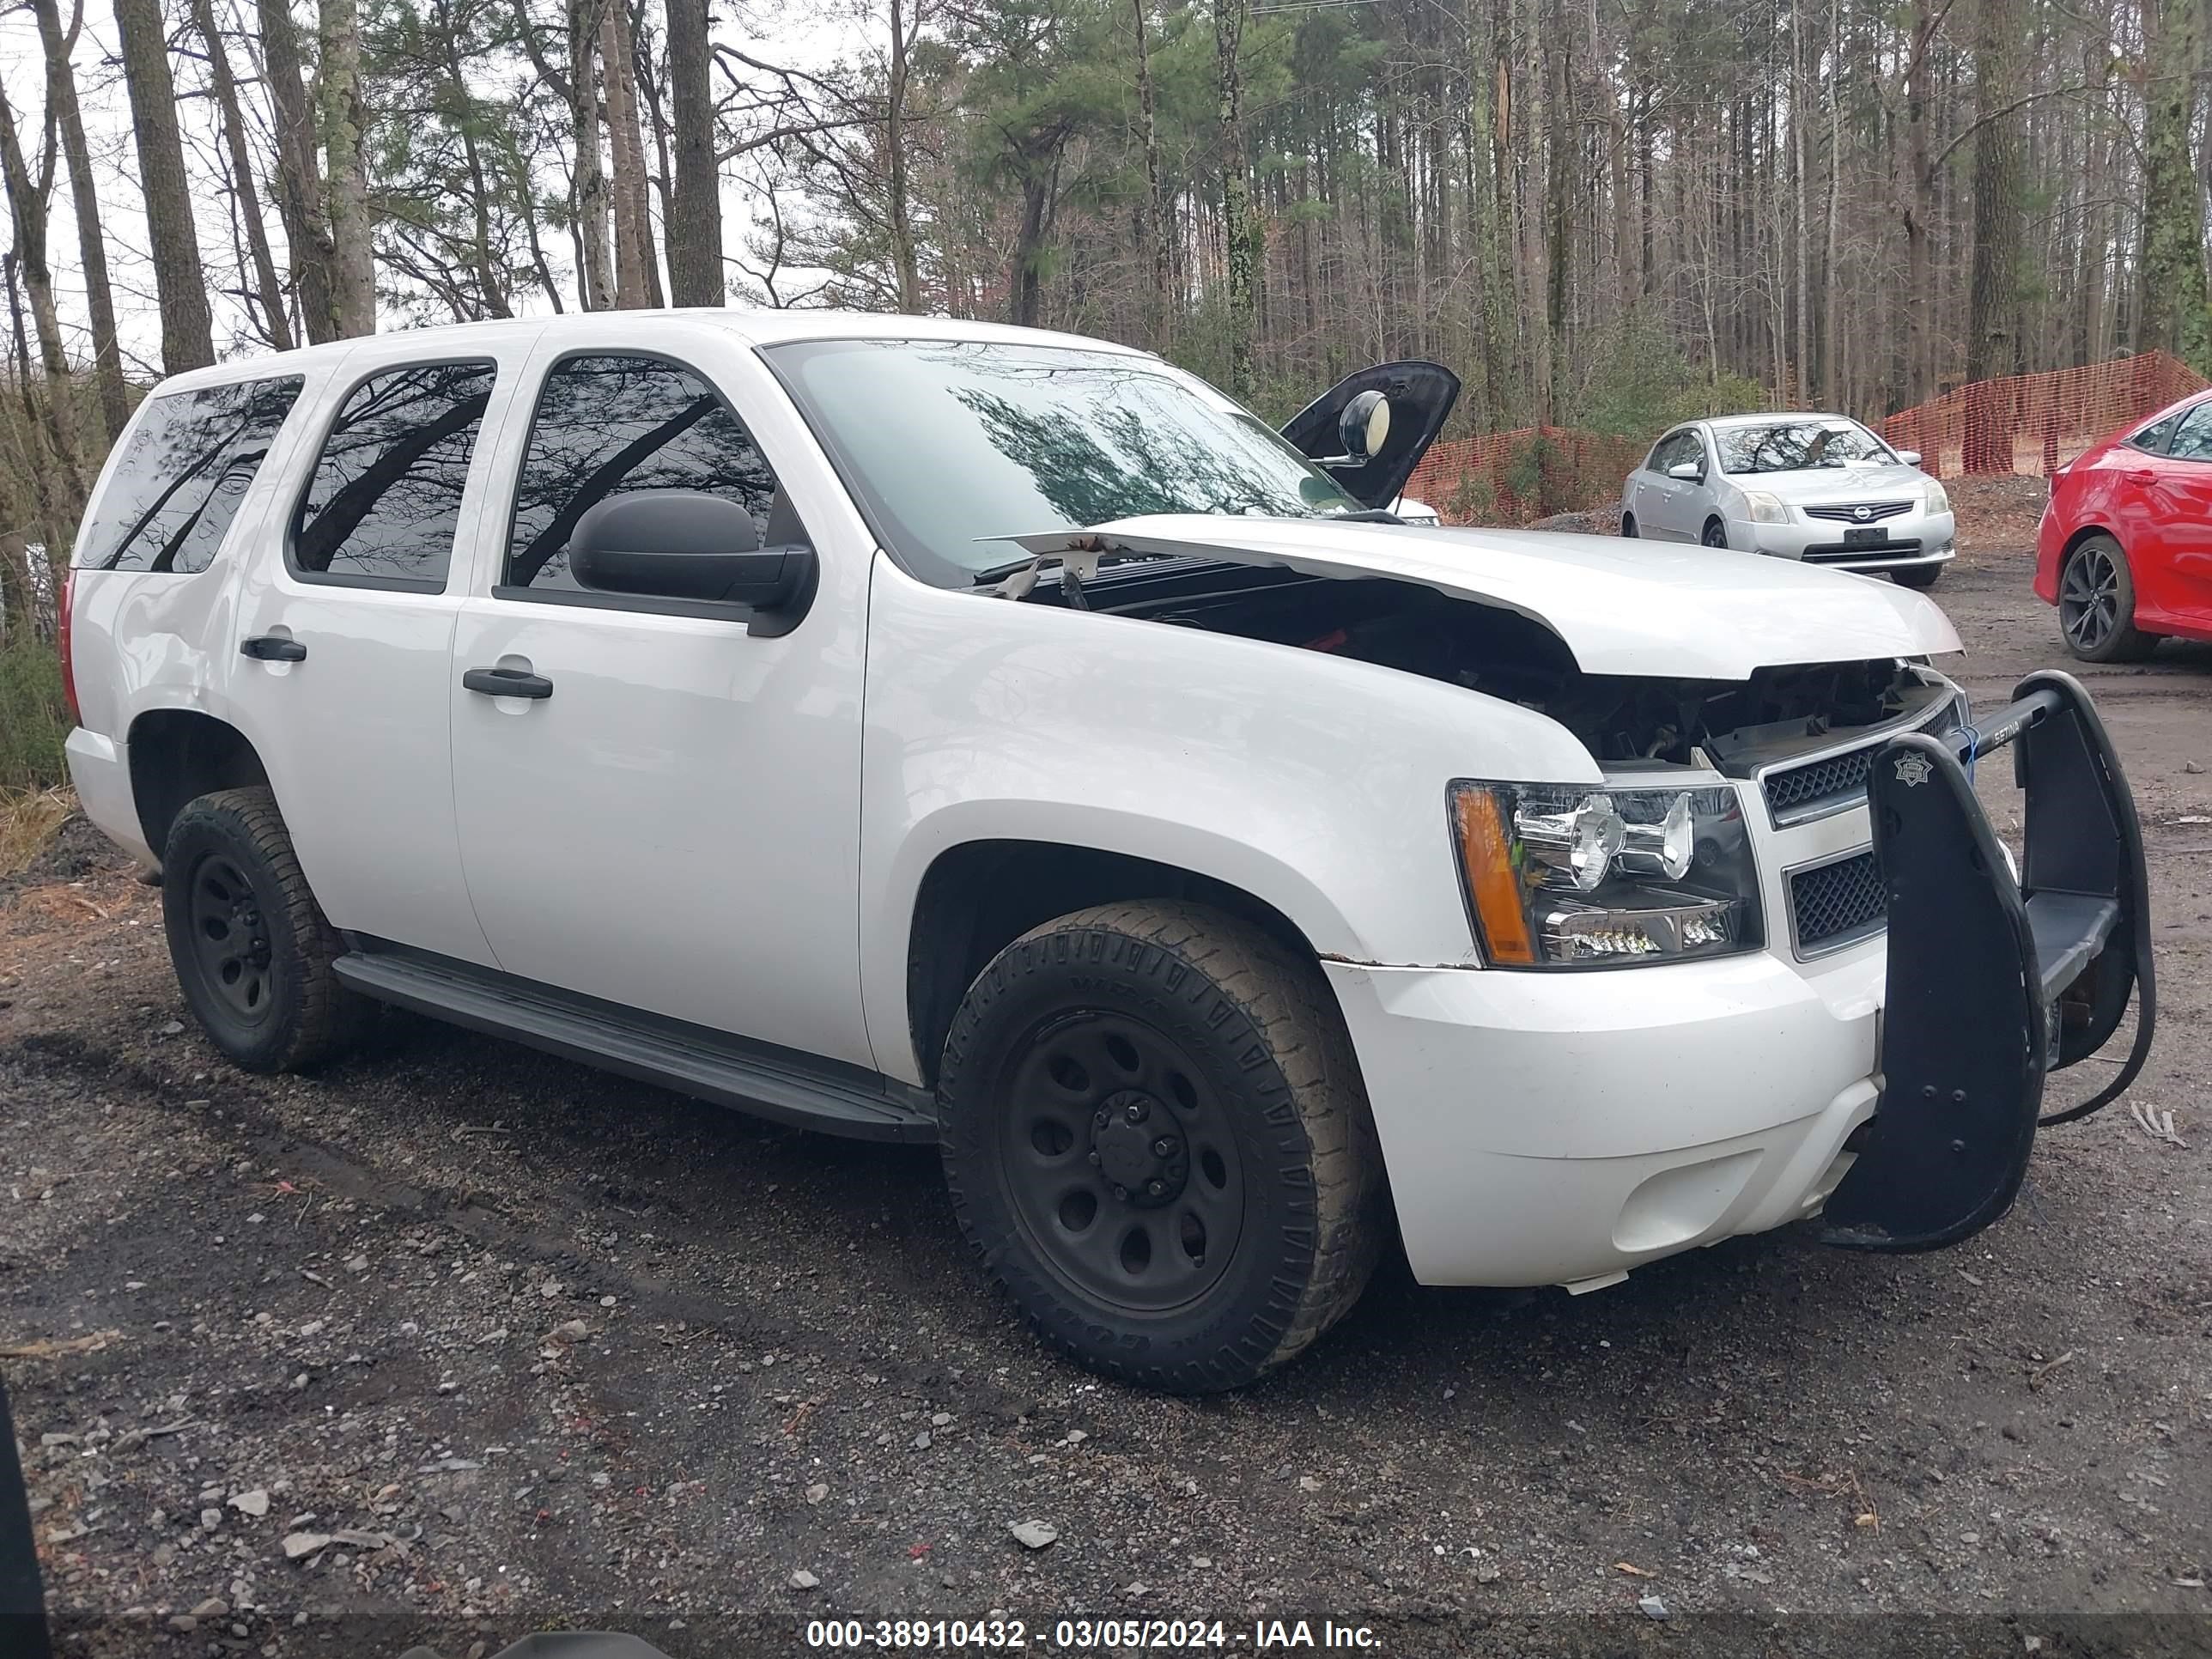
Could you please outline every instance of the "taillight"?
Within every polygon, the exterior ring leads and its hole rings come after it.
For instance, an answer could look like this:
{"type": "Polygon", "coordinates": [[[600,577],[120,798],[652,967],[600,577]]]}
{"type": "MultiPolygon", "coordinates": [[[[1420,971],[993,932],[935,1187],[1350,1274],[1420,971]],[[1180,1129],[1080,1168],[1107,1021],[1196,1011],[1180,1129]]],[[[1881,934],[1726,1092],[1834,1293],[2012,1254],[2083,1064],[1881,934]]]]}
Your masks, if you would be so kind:
{"type": "Polygon", "coordinates": [[[82,725],[82,714],[74,679],[72,642],[72,621],[75,571],[73,567],[66,572],[61,593],[58,620],[58,650],[67,708],[73,725],[82,725]]]}

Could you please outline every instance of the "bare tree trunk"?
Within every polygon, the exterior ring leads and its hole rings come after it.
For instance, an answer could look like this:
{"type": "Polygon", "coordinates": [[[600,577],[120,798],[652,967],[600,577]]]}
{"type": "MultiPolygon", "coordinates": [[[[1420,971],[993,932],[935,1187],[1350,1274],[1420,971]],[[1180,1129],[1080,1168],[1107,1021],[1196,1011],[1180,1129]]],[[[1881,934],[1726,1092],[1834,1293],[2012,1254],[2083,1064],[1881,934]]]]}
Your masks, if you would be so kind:
{"type": "Polygon", "coordinates": [[[70,60],[81,14],[75,15],[66,33],[61,27],[57,0],[32,0],[46,59],[48,110],[58,124],[63,151],[70,174],[72,204],[92,333],[101,419],[111,442],[128,419],[130,409],[123,374],[97,185],[94,179],[70,60]]]}
{"type": "MultiPolygon", "coordinates": [[[[887,219],[900,312],[914,314],[922,308],[915,245],[910,217],[907,168],[906,103],[909,76],[908,0],[890,0],[890,53],[886,89],[887,219]]],[[[914,0],[913,27],[919,28],[920,0],[914,0]]],[[[1143,82],[1142,44],[1140,38],[1139,74],[1143,82]]]]}
{"type": "Polygon", "coordinates": [[[116,0],[116,13],[140,170],[157,292],[164,373],[172,374],[215,362],[210,307],[193,218],[190,182],[185,170],[161,0],[116,0]]]}
{"type": "Polygon", "coordinates": [[[1907,138],[1906,201],[1902,213],[1908,252],[1908,397],[1915,404],[1934,395],[1938,388],[1935,359],[1930,242],[1935,210],[1929,131],[1932,100],[1928,82],[1933,70],[1933,38],[1942,14],[1929,15],[1928,0],[1915,0],[1905,89],[1907,138]]]}
{"type": "Polygon", "coordinates": [[[359,81],[360,36],[356,0],[319,0],[319,65],[318,81],[322,130],[326,156],[325,216],[331,238],[332,320],[339,337],[371,334],[375,329],[374,256],[363,139],[365,116],[359,81]]]}
{"type": "Polygon", "coordinates": [[[678,306],[721,306],[726,293],[722,258],[722,232],[711,94],[707,0],[667,0],[668,71],[673,118],[673,185],[665,228],[672,301],[678,306]]]}
{"type": "Polygon", "coordinates": [[[1973,146],[1972,197],[1973,241],[1968,300],[1966,376],[1973,391],[1966,410],[1965,471],[2010,472],[2014,468],[2011,413],[1989,380],[2018,372],[2021,247],[2024,228],[2021,116],[2012,106],[2020,94],[2023,22],[2019,0],[1978,0],[1975,46],[1977,126],[1973,146]]]}
{"type": "Polygon", "coordinates": [[[279,220],[283,228],[301,328],[309,343],[320,343],[340,337],[334,311],[331,242],[326,221],[314,125],[302,74],[298,40],[288,0],[257,0],[264,76],[270,88],[277,161],[276,192],[279,220]]]}
{"type": "Polygon", "coordinates": [[[1148,286],[1146,312],[1147,339],[1155,350],[1165,351],[1171,341],[1173,320],[1172,225],[1164,196],[1158,133],[1156,94],[1151,71],[1147,0],[1132,0],[1136,52],[1136,76],[1146,193],[1137,216],[1139,264],[1146,268],[1148,286]]]}
{"type": "Polygon", "coordinates": [[[191,0],[192,20],[206,46],[222,134],[260,307],[263,331],[270,345],[277,350],[290,349],[294,344],[283,288],[276,273],[252,166],[235,84],[224,46],[216,27],[210,0],[191,0]]]}
{"type": "MultiPolygon", "coordinates": [[[[9,207],[15,264],[29,301],[45,380],[43,419],[54,450],[63,502],[72,516],[82,502],[81,448],[76,437],[71,374],[59,321],[46,252],[48,208],[54,173],[54,132],[48,125],[35,177],[29,168],[11,106],[0,88],[0,171],[9,207]]],[[[26,364],[24,395],[29,397],[28,373],[26,364]]]]}
{"type": "Polygon", "coordinates": [[[2147,0],[2144,8],[2149,61],[2161,65],[2165,74],[2148,89],[2142,195],[2142,226],[2136,336],[2138,349],[2167,351],[2201,370],[2212,366],[2212,314],[2208,314],[2202,191],[2190,155],[2190,137],[2197,100],[2196,72],[2203,55],[2203,0],[2147,0]]]}
{"type": "Polygon", "coordinates": [[[1830,0],[1831,50],[1826,89],[1829,121],[1829,150],[1823,279],[1822,360],[1825,401],[1832,410],[1842,410],[1845,402],[1842,362],[1843,345],[1839,312],[1842,281],[1838,268],[1841,182],[1843,155],[1838,89],[1842,64],[1841,0],[1830,0]]]}
{"type": "Polygon", "coordinates": [[[1215,0],[1214,13],[1223,178],[1224,229],[1228,282],[1230,392],[1241,401],[1249,400],[1253,392],[1253,341],[1255,312],[1249,188],[1243,125],[1241,46],[1249,0],[1215,0]]]}
{"type": "Polygon", "coordinates": [[[580,303],[586,310],[609,308],[616,301],[607,247],[608,213],[606,188],[599,148],[599,118],[596,80],[600,6],[612,0],[568,0],[569,84],[574,143],[573,205],[578,244],[580,303]]]}
{"type": "Polygon", "coordinates": [[[641,308],[657,303],[658,275],[653,262],[647,181],[635,95],[635,81],[627,0],[605,0],[601,27],[601,57],[605,93],[605,118],[611,137],[613,216],[615,234],[616,303],[621,308],[641,308]]]}
{"type": "Polygon", "coordinates": [[[1521,230],[1520,287],[1522,308],[1530,335],[1529,363],[1534,422],[1540,427],[1553,422],[1553,335],[1551,307],[1550,246],[1543,197],[1550,183],[1551,129],[1546,112],[1549,96],[1542,36],[1531,7],[1517,46],[1525,48],[1521,79],[1523,90],[1516,116],[1524,170],[1518,206],[1521,230]]]}

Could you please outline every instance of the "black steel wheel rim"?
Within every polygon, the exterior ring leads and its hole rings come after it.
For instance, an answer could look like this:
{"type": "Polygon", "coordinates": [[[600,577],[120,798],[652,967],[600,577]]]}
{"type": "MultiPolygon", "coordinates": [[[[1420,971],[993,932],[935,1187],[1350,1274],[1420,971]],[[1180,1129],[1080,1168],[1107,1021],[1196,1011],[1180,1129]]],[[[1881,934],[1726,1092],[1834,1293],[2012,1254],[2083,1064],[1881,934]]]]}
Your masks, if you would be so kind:
{"type": "Polygon", "coordinates": [[[273,1004],[273,954],[265,914],[250,881],[233,860],[220,853],[201,858],[193,870],[190,884],[189,920],[196,957],[204,984],[239,1020],[257,1024],[270,1016],[273,1004]]]}
{"type": "Polygon", "coordinates": [[[2062,581],[2059,605],[2062,626],[2068,638],[2082,651],[2094,651],[2110,639],[2119,624],[2119,581],[2117,566],[2109,554],[2100,546],[2091,545],[2078,551],[2068,563],[2062,581]]]}
{"type": "Polygon", "coordinates": [[[1020,1228],[1055,1277],[1078,1293],[1122,1312],[1158,1315],[1188,1304],[1212,1290],[1229,1267],[1243,1230],[1246,1185],[1231,1113],[1182,1047],[1148,1023],[1115,1012],[1085,1011],[1042,1021],[1013,1047],[1002,1070],[997,1145],[1002,1182],[1020,1228]]]}

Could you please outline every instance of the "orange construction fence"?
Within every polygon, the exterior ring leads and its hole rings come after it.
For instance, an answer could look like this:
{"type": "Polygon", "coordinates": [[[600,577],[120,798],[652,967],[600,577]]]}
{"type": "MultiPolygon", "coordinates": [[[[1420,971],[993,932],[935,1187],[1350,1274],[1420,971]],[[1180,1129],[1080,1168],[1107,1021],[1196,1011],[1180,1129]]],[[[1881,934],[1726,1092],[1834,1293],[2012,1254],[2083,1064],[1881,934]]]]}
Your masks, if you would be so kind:
{"type": "Polygon", "coordinates": [[[1593,510],[1618,501],[1624,478],[1644,458],[1650,441],[1573,428],[1534,427],[1435,443],[1419,463],[1404,493],[1436,508],[1449,523],[1514,524],[1559,513],[1593,510]]]}
{"type": "MultiPolygon", "coordinates": [[[[1971,383],[1887,417],[1880,429],[1893,447],[1920,452],[1923,467],[1936,477],[2013,473],[2048,476],[2088,447],[2166,404],[2206,387],[2206,380],[2165,353],[2150,352],[2103,363],[1971,383]]],[[[1422,460],[1405,491],[1455,523],[1518,524],[1556,514],[1601,510],[1617,503],[1624,478],[1646,454],[1650,441],[1548,425],[1437,442],[1422,460]]]]}
{"type": "Polygon", "coordinates": [[[1920,451],[1924,469],[1937,477],[1982,474],[2051,474],[2094,443],[2171,402],[2205,388],[2207,381],[2183,363],[2162,352],[2148,352],[2107,362],[1970,383],[1888,417],[1882,424],[1883,436],[1895,447],[1920,451]]]}

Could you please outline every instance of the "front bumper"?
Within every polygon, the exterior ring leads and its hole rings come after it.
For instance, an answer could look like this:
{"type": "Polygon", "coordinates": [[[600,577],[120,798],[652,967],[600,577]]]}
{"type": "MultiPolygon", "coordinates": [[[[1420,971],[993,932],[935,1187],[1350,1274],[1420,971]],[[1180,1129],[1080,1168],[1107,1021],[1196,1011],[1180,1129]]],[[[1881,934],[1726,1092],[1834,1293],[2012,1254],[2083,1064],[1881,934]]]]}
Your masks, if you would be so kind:
{"type": "Polygon", "coordinates": [[[2146,1057],[2154,1020],[2139,828],[2115,757],[2084,692],[2063,675],[2039,674],[1980,732],[1896,736],[1877,750],[1869,776],[1875,836],[1888,909],[1887,933],[1808,963],[1771,953],[1593,973],[1324,964],[1359,1057],[1407,1253],[1418,1279],[1431,1284],[1589,1286],[1655,1257],[1826,1212],[1828,1242],[1861,1249],[1927,1249],[1968,1236],[2005,1212],[2016,1192],[2038,1123],[2044,1074],[2105,1046],[2134,992],[2139,1017],[2132,1054],[2088,1110],[2124,1089],[2146,1057]],[[2027,850],[2018,881],[1978,804],[1960,759],[2016,743],[2027,790],[2027,850]]]}
{"type": "Polygon", "coordinates": [[[1875,940],[1808,975],[1769,953],[1594,975],[1325,965],[1350,1029],[1376,1121],[1405,1247],[1417,1278],[1431,1285],[1576,1285],[1721,1237],[1768,1229],[1812,1212],[1835,1180],[1844,1139],[1873,1114],[1882,951],[1875,940]]]}
{"type": "Polygon", "coordinates": [[[1765,554],[1840,569],[1869,572],[1929,568],[1947,563],[1955,558],[1955,519],[1949,512],[1931,514],[1916,511],[1865,526],[1884,532],[1888,545],[1879,544],[1860,550],[1849,546],[1845,532],[1858,526],[1838,522],[1809,520],[1794,508],[1790,523],[1771,524],[1741,520],[1729,525],[1730,543],[1765,554]]]}

